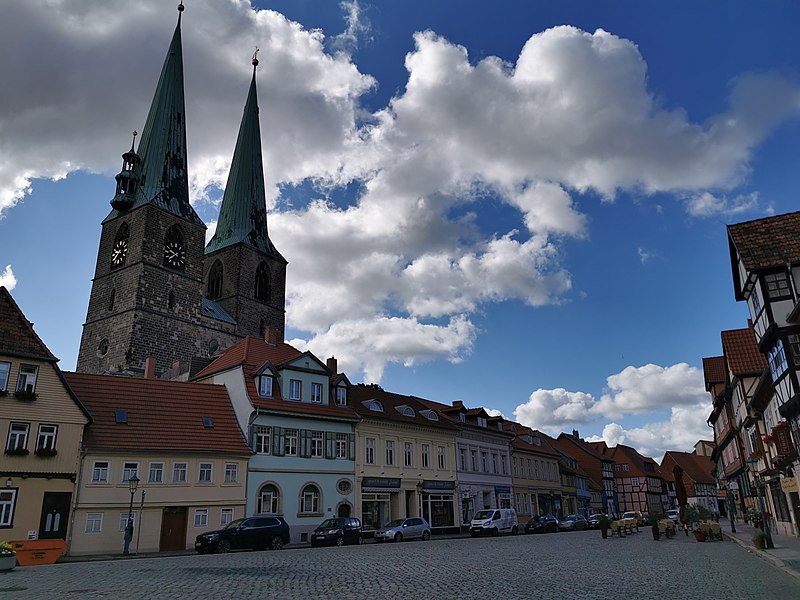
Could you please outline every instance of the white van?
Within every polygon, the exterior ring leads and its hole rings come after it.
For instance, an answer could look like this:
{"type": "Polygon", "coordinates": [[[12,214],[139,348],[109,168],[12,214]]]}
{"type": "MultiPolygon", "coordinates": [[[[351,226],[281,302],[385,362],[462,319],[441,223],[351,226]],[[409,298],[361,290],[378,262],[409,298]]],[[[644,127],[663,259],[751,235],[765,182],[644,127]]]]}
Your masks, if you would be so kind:
{"type": "Polygon", "coordinates": [[[496,536],[502,533],[509,533],[516,536],[518,532],[518,524],[517,515],[514,509],[506,508],[500,509],[489,509],[478,511],[474,516],[470,525],[470,535],[474,537],[485,534],[496,536]]]}

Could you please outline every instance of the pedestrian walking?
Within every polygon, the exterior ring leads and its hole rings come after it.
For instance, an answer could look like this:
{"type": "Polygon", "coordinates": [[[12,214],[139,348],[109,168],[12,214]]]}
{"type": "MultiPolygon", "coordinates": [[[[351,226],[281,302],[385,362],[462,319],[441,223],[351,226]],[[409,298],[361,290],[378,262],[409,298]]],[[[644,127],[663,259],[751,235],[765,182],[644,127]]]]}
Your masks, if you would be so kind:
{"type": "Polygon", "coordinates": [[[133,520],[129,518],[126,525],[124,532],[124,544],[123,555],[128,555],[131,553],[129,551],[131,540],[132,542],[134,529],[133,520]]]}

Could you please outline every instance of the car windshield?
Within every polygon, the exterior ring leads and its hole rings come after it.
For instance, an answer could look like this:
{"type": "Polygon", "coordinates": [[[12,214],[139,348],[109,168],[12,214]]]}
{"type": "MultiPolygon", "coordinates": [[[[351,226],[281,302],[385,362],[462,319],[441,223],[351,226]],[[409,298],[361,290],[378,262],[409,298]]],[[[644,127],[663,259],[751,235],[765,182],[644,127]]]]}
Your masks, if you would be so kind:
{"type": "Polygon", "coordinates": [[[237,519],[227,524],[223,529],[235,529],[245,520],[243,519],[237,519]]]}
{"type": "Polygon", "coordinates": [[[336,528],[341,526],[341,520],[337,519],[328,519],[319,525],[318,529],[327,529],[336,528]]]}
{"type": "Polygon", "coordinates": [[[576,520],[576,517],[574,515],[570,515],[565,518],[566,521],[572,521],[576,520]]]}
{"type": "Polygon", "coordinates": [[[393,528],[401,526],[405,520],[406,519],[399,519],[391,521],[385,525],[385,528],[390,529],[388,528],[393,528]]]}
{"type": "Polygon", "coordinates": [[[633,512],[626,512],[623,514],[623,518],[631,518],[635,517],[635,513],[633,512]]]}
{"type": "Polygon", "coordinates": [[[474,520],[478,520],[491,518],[494,514],[494,510],[483,510],[477,512],[474,517],[474,520]]]}

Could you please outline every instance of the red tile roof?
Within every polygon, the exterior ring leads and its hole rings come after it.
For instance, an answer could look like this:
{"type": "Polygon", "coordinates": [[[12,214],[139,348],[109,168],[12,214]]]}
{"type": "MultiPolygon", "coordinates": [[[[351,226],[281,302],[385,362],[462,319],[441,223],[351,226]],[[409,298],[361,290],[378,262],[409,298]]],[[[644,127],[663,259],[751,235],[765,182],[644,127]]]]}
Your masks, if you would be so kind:
{"type": "Polygon", "coordinates": [[[684,475],[691,479],[695,483],[715,484],[715,480],[712,474],[714,464],[710,457],[692,453],[673,451],[667,451],[662,462],[664,469],[672,473],[674,464],[678,464],[683,469],[684,475]]]}
{"type": "Polygon", "coordinates": [[[360,384],[351,387],[348,392],[348,404],[357,414],[363,418],[383,419],[397,423],[414,424],[425,427],[433,427],[446,430],[454,433],[459,429],[453,420],[446,416],[439,410],[430,407],[426,401],[414,396],[406,396],[386,391],[378,386],[360,384]],[[385,411],[379,412],[370,409],[363,403],[371,400],[378,400],[385,411]],[[407,406],[414,410],[414,416],[404,415],[396,409],[403,406],[407,406]],[[431,420],[421,413],[426,410],[430,410],[437,414],[438,420],[431,420]]]}
{"type": "Polygon", "coordinates": [[[725,368],[725,360],[723,356],[719,356],[717,357],[710,357],[702,359],[705,384],[706,391],[710,391],[711,386],[714,384],[723,383],[726,381],[725,368]]]}
{"type": "Polygon", "coordinates": [[[59,361],[49,350],[33,329],[32,323],[28,321],[6,288],[0,285],[0,354],[23,357],[55,362],[59,361]]]}
{"type": "Polygon", "coordinates": [[[84,438],[87,448],[95,450],[126,450],[172,452],[205,452],[247,455],[251,452],[239,427],[225,386],[66,372],[65,378],[76,395],[92,415],[94,423],[86,429],[84,438]],[[116,422],[116,411],[125,411],[127,419],[125,424],[116,422]],[[205,427],[203,417],[210,417],[214,427],[205,427]]]}
{"type": "Polygon", "coordinates": [[[548,444],[543,436],[540,432],[522,424],[511,421],[504,421],[504,430],[514,433],[515,437],[512,442],[512,447],[521,450],[550,456],[556,458],[560,455],[548,444]],[[525,435],[531,435],[533,439],[539,438],[541,444],[530,443],[525,440],[525,435]]]}
{"type": "Polygon", "coordinates": [[[740,329],[721,332],[723,352],[732,373],[737,376],[761,374],[768,366],[765,356],[759,351],[754,333],[751,328],[740,329]]]}
{"type": "Polygon", "coordinates": [[[655,477],[661,477],[657,470],[658,465],[652,458],[643,456],[633,448],[619,443],[613,450],[613,455],[614,459],[617,464],[629,464],[629,471],[615,471],[615,477],[650,476],[655,477]],[[653,465],[653,471],[647,471],[644,467],[645,462],[653,465]]]}
{"type": "Polygon", "coordinates": [[[209,375],[225,371],[237,366],[247,366],[251,370],[258,368],[268,362],[277,367],[304,354],[290,345],[283,342],[272,345],[259,338],[247,337],[229,348],[220,356],[199,372],[194,378],[200,379],[209,375]]]}
{"type": "Polygon", "coordinates": [[[800,264],[800,246],[797,242],[798,231],[800,231],[800,211],[786,214],[774,216],[728,226],[729,239],[741,256],[745,266],[748,271],[784,266],[788,260],[793,264],[800,264]]]}

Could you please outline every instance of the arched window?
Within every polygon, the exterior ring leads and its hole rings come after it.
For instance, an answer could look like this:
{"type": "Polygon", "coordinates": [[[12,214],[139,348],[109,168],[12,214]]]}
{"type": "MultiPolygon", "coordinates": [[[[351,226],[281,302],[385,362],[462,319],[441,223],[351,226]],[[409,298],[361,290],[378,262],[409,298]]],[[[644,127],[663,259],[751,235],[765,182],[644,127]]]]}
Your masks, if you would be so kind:
{"type": "Polygon", "coordinates": [[[258,497],[258,501],[257,512],[263,514],[280,514],[280,494],[277,486],[271,483],[268,483],[262,487],[258,497]]]}
{"type": "Polygon", "coordinates": [[[175,306],[175,296],[173,291],[170,291],[168,297],[168,309],[170,310],[174,310],[175,306]]]}
{"type": "Polygon", "coordinates": [[[164,248],[163,265],[173,269],[184,270],[186,261],[186,251],[184,237],[182,232],[178,226],[174,224],[167,232],[165,237],[164,248]]]}
{"type": "Polygon", "coordinates": [[[254,295],[255,299],[264,302],[269,302],[271,298],[271,273],[268,266],[265,262],[259,264],[256,270],[255,279],[255,286],[254,295]]]}
{"type": "Polygon", "coordinates": [[[320,513],[320,493],[319,489],[316,485],[310,484],[303,488],[300,500],[300,513],[320,513]]]}
{"type": "Polygon", "coordinates": [[[113,269],[124,265],[126,261],[128,249],[129,231],[129,226],[124,222],[117,231],[111,251],[111,268],[113,269]]]}
{"type": "Polygon", "coordinates": [[[223,273],[223,266],[221,260],[216,260],[213,264],[209,272],[207,287],[207,297],[213,300],[219,299],[222,295],[223,273]]]}
{"type": "Polygon", "coordinates": [[[112,311],[114,307],[115,301],[115,289],[112,289],[109,296],[108,309],[108,311],[112,311]]]}

